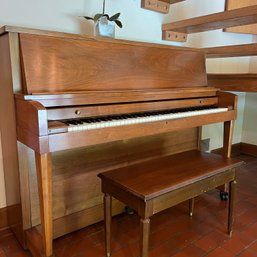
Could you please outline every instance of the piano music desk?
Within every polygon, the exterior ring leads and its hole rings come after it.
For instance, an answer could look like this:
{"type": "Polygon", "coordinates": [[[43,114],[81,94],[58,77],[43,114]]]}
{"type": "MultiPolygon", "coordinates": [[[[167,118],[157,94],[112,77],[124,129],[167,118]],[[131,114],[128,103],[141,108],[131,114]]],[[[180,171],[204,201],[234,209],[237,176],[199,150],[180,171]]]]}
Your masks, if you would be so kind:
{"type": "Polygon", "coordinates": [[[111,203],[113,197],[123,202],[136,211],[140,217],[141,235],[141,253],[140,257],[148,257],[148,249],[150,229],[150,217],[155,214],[161,211],[171,207],[183,201],[190,199],[190,217],[193,213],[193,200],[196,196],[229,182],[229,195],[228,220],[228,232],[231,236],[232,231],[233,219],[234,200],[236,180],[235,168],[241,165],[241,161],[231,159],[221,156],[213,154],[201,152],[197,150],[193,150],[165,157],[149,161],[98,174],[102,181],[102,192],[106,195],[104,196],[106,243],[106,256],[111,256],[111,203]]]}

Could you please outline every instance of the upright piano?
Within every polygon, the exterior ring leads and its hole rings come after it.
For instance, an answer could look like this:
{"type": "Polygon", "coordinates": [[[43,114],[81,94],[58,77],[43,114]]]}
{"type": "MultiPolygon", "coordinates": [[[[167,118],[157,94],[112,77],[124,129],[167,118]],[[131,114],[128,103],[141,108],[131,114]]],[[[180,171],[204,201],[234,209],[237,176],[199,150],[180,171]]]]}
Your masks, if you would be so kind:
{"type": "MultiPolygon", "coordinates": [[[[0,116],[0,128],[4,162],[7,201],[9,212],[9,222],[21,243],[31,251],[34,256],[51,256],[53,252],[53,239],[74,230],[103,219],[100,185],[95,173],[162,155],[197,148],[199,144],[199,128],[203,125],[224,122],[224,155],[230,156],[233,126],[237,113],[237,97],[230,93],[222,92],[208,85],[205,67],[205,54],[197,49],[164,45],[97,38],[71,34],[27,29],[5,26],[0,31],[0,51],[4,58],[0,58],[0,79],[1,87],[0,116]]],[[[117,202],[114,213],[120,213],[123,206],[117,202]]]]}

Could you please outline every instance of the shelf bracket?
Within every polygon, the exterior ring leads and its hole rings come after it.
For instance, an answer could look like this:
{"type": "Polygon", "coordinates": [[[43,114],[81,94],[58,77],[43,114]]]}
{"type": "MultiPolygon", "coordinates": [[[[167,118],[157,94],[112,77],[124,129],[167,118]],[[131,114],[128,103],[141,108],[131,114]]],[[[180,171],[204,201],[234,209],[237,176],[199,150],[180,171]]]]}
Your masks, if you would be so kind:
{"type": "Polygon", "coordinates": [[[158,12],[166,14],[169,13],[170,4],[164,1],[158,0],[141,0],[141,6],[142,8],[158,12]]]}
{"type": "Polygon", "coordinates": [[[185,33],[170,31],[163,31],[162,34],[162,39],[164,40],[171,41],[182,42],[186,42],[187,40],[187,34],[185,33]]]}

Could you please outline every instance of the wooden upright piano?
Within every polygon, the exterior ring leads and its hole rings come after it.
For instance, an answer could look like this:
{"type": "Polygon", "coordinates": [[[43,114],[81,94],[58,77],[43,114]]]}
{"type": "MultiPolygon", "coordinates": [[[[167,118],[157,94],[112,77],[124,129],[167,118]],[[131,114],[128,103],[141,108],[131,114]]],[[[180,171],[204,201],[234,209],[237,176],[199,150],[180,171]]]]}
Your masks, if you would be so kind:
{"type": "MultiPolygon", "coordinates": [[[[205,65],[205,57],[202,51],[195,49],[154,44],[95,38],[77,35],[4,26],[0,31],[0,50],[2,58],[0,60],[0,127],[3,154],[9,223],[24,247],[28,247],[34,256],[51,256],[53,252],[52,245],[53,239],[70,232],[101,220],[103,216],[102,199],[97,173],[149,159],[198,148],[199,142],[199,127],[206,124],[224,122],[224,155],[230,156],[233,125],[236,115],[237,97],[208,86],[205,65]]],[[[114,204],[114,214],[120,213],[124,206],[116,200],[114,204]]]]}

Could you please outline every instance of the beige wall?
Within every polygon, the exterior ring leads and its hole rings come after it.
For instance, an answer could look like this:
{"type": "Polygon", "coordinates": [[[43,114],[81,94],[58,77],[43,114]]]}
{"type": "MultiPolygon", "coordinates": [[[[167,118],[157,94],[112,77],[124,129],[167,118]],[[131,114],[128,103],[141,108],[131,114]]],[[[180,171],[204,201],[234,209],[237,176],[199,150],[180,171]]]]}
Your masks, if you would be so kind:
{"type": "MultiPolygon", "coordinates": [[[[247,93],[245,98],[246,102],[244,112],[244,121],[242,137],[242,141],[246,143],[257,145],[257,93],[247,93]]],[[[250,73],[257,73],[257,57],[251,57],[250,61],[250,65],[249,69],[250,73]]],[[[253,42],[257,43],[257,36],[253,36],[253,42]]]]}
{"type": "Polygon", "coordinates": [[[246,143],[251,144],[257,145],[257,93],[247,93],[245,99],[244,119],[243,131],[242,138],[242,142],[246,143]]]}
{"type": "MultiPolygon", "coordinates": [[[[101,11],[101,0],[78,0],[74,1],[66,0],[58,1],[46,0],[42,1],[28,0],[0,0],[0,25],[8,24],[49,30],[53,30],[76,33],[92,34],[93,28],[93,24],[89,21],[77,17],[83,15],[92,15],[101,11]]],[[[107,5],[106,12],[110,14],[121,12],[121,19],[124,25],[124,29],[117,29],[115,37],[124,39],[142,41],[179,45],[184,45],[182,44],[166,42],[161,41],[161,24],[167,22],[206,14],[216,12],[224,11],[224,0],[189,0],[172,6],[170,13],[165,15],[145,10],[140,8],[140,4],[141,0],[107,0],[107,5]]],[[[251,42],[251,36],[224,33],[220,30],[203,33],[190,36],[188,41],[185,45],[197,47],[214,46],[218,45],[246,43],[251,42]]],[[[243,71],[248,71],[249,65],[249,58],[226,59],[213,60],[208,62],[208,70],[212,72],[230,71],[234,72],[243,71]]],[[[222,136],[220,126],[207,126],[204,130],[204,137],[211,137],[212,147],[220,146],[220,140],[222,136]]],[[[242,123],[242,111],[244,107],[244,101],[245,97],[242,93],[240,96],[240,112],[239,119],[236,130],[236,141],[241,141],[242,123]]],[[[5,199],[3,181],[2,160],[0,156],[0,208],[5,206],[5,199]]]]}

